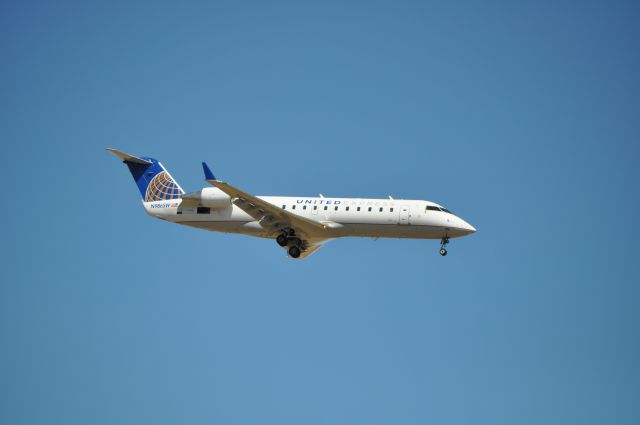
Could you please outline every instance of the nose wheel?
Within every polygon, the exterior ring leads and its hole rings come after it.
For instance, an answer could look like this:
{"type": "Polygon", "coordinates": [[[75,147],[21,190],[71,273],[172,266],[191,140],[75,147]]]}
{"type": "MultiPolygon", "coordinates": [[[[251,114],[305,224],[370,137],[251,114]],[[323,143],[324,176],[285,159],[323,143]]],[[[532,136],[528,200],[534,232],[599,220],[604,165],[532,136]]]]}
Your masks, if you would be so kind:
{"type": "Polygon", "coordinates": [[[439,252],[441,256],[446,256],[447,254],[447,250],[445,247],[449,242],[449,238],[447,237],[443,237],[441,240],[441,247],[439,252]]]}

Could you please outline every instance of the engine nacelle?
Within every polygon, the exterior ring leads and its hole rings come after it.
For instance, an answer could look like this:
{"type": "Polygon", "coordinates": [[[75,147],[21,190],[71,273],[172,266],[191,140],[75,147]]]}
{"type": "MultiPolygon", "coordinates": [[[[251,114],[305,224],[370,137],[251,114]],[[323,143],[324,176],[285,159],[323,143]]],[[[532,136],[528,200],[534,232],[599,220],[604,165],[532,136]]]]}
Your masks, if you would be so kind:
{"type": "Polygon", "coordinates": [[[231,199],[228,195],[217,188],[211,187],[213,188],[204,188],[198,191],[189,193],[182,196],[182,200],[190,202],[196,202],[201,206],[217,209],[228,207],[231,203],[231,199]]]}

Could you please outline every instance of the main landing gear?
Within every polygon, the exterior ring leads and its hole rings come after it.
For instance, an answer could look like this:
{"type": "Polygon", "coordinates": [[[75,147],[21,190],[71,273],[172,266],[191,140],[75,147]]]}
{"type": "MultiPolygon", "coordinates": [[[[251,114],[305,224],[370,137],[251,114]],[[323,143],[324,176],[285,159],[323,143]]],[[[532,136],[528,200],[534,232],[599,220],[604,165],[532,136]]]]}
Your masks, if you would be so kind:
{"type": "Polygon", "coordinates": [[[288,247],[287,251],[289,256],[293,258],[299,258],[301,254],[304,243],[302,240],[295,236],[294,230],[288,229],[276,237],[276,241],[278,245],[284,248],[288,247]]]}
{"type": "Polygon", "coordinates": [[[288,245],[289,239],[287,235],[283,233],[279,235],[278,235],[276,239],[276,243],[277,242],[279,246],[284,247],[288,245]]]}
{"type": "Polygon", "coordinates": [[[301,254],[301,252],[300,248],[294,245],[295,246],[291,246],[288,250],[288,254],[293,258],[299,258],[301,254]]]}
{"type": "Polygon", "coordinates": [[[295,237],[295,232],[291,229],[285,229],[276,237],[276,241],[280,247],[285,247],[291,243],[295,237]]]}
{"type": "Polygon", "coordinates": [[[447,254],[447,250],[445,247],[449,242],[449,237],[443,237],[441,240],[441,247],[439,252],[441,256],[446,256],[447,254]]]}

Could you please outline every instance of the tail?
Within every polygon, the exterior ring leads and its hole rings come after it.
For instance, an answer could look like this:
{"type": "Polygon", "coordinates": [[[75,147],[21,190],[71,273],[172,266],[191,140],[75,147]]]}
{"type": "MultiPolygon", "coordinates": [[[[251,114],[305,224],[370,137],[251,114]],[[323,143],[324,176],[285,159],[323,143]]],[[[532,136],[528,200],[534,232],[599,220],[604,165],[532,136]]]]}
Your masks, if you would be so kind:
{"type": "Polygon", "coordinates": [[[128,167],[139,189],[144,202],[149,202],[176,199],[180,198],[185,193],[182,189],[160,162],[155,159],[147,157],[138,157],[130,155],[116,149],[108,148],[106,150],[121,158],[128,167]]]}

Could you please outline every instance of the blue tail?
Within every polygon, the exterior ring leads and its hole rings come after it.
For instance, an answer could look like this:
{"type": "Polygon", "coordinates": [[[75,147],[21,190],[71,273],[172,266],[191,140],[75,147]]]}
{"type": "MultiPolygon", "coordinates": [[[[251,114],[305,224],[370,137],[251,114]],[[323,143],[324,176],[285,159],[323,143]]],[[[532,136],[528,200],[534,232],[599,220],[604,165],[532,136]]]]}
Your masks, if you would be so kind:
{"type": "Polygon", "coordinates": [[[174,199],[180,198],[184,192],[180,186],[156,159],[145,157],[136,157],[112,148],[107,148],[107,150],[122,159],[129,169],[138,187],[144,202],[149,202],[174,199]]]}

